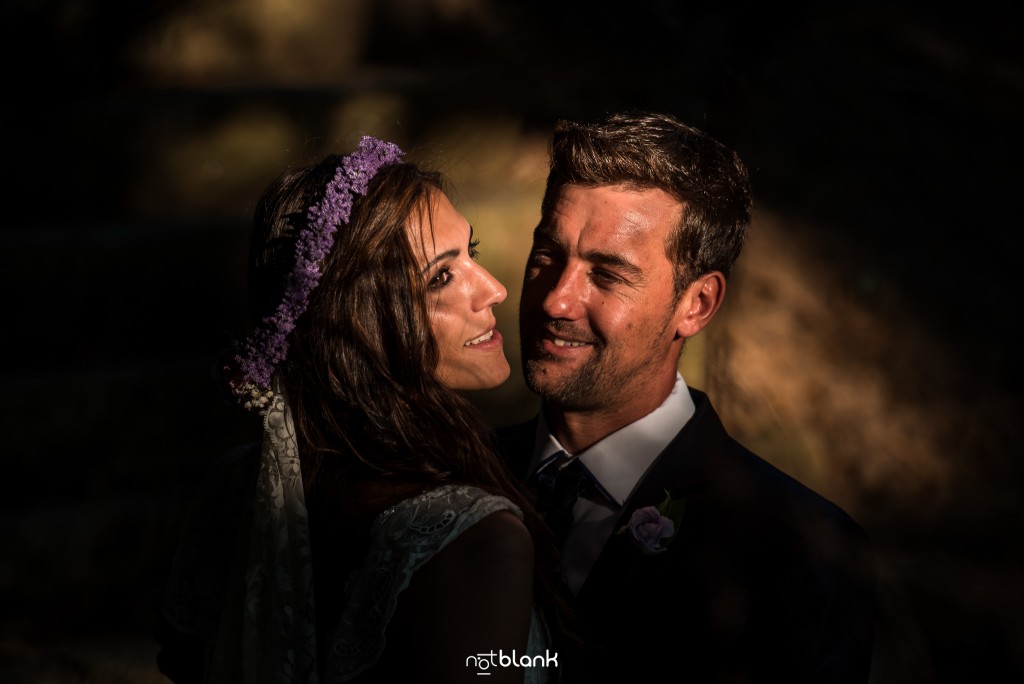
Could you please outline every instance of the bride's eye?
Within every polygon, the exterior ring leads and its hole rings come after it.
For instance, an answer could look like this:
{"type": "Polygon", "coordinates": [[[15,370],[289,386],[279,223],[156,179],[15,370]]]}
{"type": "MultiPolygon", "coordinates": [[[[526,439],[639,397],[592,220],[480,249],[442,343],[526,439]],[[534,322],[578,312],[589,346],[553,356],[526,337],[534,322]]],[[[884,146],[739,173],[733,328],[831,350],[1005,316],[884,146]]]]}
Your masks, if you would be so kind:
{"type": "Polygon", "coordinates": [[[480,243],[480,239],[474,239],[469,242],[468,247],[468,253],[471,258],[476,260],[480,253],[478,247],[480,243]]]}
{"type": "Polygon", "coordinates": [[[428,288],[432,290],[440,289],[448,285],[454,277],[449,268],[445,267],[441,269],[433,276],[428,284],[428,288]]]}

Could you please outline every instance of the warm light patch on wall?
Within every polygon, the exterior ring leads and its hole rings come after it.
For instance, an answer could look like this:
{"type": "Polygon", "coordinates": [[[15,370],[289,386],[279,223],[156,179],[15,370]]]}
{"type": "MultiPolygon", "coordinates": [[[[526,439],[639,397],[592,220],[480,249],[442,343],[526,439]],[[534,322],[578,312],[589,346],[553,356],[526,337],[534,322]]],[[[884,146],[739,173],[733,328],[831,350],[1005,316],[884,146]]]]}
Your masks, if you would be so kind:
{"type": "Polygon", "coordinates": [[[165,220],[199,215],[218,216],[237,219],[253,207],[260,191],[293,159],[294,149],[302,140],[302,133],[294,129],[292,122],[280,113],[266,109],[245,109],[225,116],[219,120],[205,122],[201,131],[194,127],[185,130],[177,128],[174,122],[152,126],[150,164],[140,166],[132,196],[137,214],[165,220]]]}
{"type": "Polygon", "coordinates": [[[227,2],[185,5],[152,33],[140,36],[134,54],[137,62],[154,82],[168,85],[200,87],[232,83],[250,85],[284,82],[293,87],[331,84],[352,71],[362,48],[368,6],[365,0],[307,0],[300,2],[285,0],[235,0],[227,2]]]}
{"type": "Polygon", "coordinates": [[[911,315],[904,314],[897,289],[873,274],[861,272],[857,255],[847,247],[837,252],[815,238],[825,231],[791,223],[784,217],[761,210],[756,217],[749,242],[734,271],[726,306],[708,331],[710,393],[730,430],[741,442],[825,495],[854,510],[865,495],[879,494],[898,505],[916,506],[919,511],[945,503],[958,476],[957,433],[964,421],[955,392],[938,394],[921,391],[938,376],[955,372],[939,341],[925,334],[911,315]]]}

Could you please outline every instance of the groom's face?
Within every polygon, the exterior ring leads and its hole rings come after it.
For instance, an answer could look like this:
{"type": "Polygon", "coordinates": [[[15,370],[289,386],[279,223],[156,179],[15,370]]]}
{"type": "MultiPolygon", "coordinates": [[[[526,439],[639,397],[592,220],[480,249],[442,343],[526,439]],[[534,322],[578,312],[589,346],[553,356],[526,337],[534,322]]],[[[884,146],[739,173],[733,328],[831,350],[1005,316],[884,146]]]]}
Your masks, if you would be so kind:
{"type": "Polygon", "coordinates": [[[681,219],[682,205],[662,190],[631,190],[621,186],[584,187],[570,184],[562,189],[537,228],[526,269],[520,308],[520,328],[524,373],[529,387],[548,402],[569,410],[614,410],[629,406],[674,375],[680,347],[676,330],[680,315],[674,288],[674,268],[665,251],[669,234],[681,219]]]}

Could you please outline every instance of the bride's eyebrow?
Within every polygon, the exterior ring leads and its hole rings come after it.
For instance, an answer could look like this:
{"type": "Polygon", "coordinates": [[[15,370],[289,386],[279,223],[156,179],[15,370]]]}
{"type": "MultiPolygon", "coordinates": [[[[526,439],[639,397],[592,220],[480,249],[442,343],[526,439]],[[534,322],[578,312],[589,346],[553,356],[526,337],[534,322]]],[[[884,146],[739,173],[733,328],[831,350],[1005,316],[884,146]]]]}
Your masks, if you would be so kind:
{"type": "MultiPolygon", "coordinates": [[[[437,255],[424,266],[421,272],[425,274],[428,271],[435,265],[443,260],[456,257],[461,253],[461,249],[452,248],[437,255]]],[[[470,236],[469,242],[472,244],[474,232],[473,226],[469,224],[470,236]]]]}
{"type": "Polygon", "coordinates": [[[423,267],[422,273],[425,273],[438,263],[446,259],[457,257],[461,253],[461,249],[456,249],[452,248],[442,253],[438,254],[423,267]]]}

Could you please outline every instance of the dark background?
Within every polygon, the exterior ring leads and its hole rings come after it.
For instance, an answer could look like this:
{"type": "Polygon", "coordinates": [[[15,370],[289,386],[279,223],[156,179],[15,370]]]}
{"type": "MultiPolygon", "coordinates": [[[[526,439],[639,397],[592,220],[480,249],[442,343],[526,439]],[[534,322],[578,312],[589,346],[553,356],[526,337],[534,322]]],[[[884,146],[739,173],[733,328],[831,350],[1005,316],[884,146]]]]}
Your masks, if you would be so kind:
{"type": "MultiPolygon", "coordinates": [[[[185,501],[208,461],[252,430],[212,392],[207,372],[216,354],[241,325],[242,269],[248,212],[258,192],[287,159],[332,144],[330,111],[354,101],[378,121],[400,110],[399,143],[440,153],[448,122],[501,122],[529,140],[543,140],[558,118],[585,118],[620,108],[661,108],[737,147],[751,169],[759,209],[788,218],[779,247],[812,241],[819,268],[858,275],[859,294],[878,298],[869,326],[888,368],[899,367],[898,401],[921,406],[940,397],[954,402],[955,412],[935,414],[932,429],[953,436],[942,456],[958,475],[934,498],[899,471],[845,500],[891,559],[875,682],[1012,681],[1024,676],[1024,576],[1019,296],[1024,87],[1019,20],[985,4],[920,9],[897,4],[640,2],[602,8],[585,2],[310,2],[306,13],[324,12],[306,33],[290,28],[286,3],[161,1],[144,3],[54,0],[3,3],[5,201],[0,233],[4,320],[0,407],[3,419],[0,598],[0,673],[6,681],[157,681],[148,630],[185,501]],[[173,160],[229,129],[239,131],[216,163],[185,168],[173,160]],[[218,59],[195,57],[210,35],[233,48],[218,59]],[[886,336],[910,324],[921,347],[905,348],[886,336]],[[301,141],[279,144],[268,121],[282,121],[301,141]]],[[[480,402],[489,414],[507,422],[530,408],[529,399],[507,393],[480,402]]],[[[823,488],[844,474],[835,468],[820,475],[823,488]]],[[[888,420],[883,407],[870,420],[888,420]]]]}

